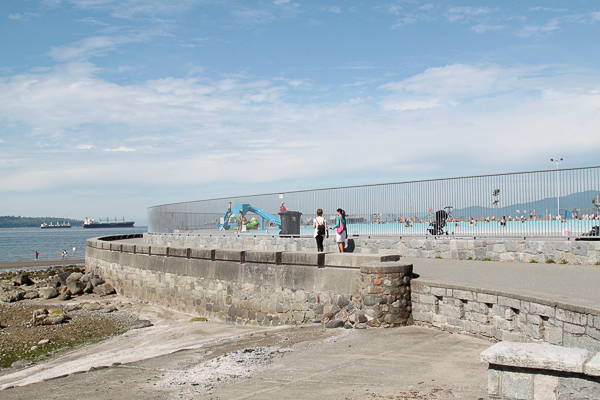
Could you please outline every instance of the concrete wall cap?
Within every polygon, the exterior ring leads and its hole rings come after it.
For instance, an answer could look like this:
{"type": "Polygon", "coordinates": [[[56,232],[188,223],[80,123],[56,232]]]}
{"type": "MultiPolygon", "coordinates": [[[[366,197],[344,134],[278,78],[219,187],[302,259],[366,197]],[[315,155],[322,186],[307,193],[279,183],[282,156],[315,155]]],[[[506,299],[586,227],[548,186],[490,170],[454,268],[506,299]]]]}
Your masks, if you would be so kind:
{"type": "Polygon", "coordinates": [[[282,251],[246,251],[245,256],[245,261],[252,263],[279,264],[281,263],[281,257],[282,251]]]}
{"type": "Polygon", "coordinates": [[[598,353],[588,361],[584,367],[584,372],[586,375],[595,376],[600,376],[600,353],[598,353]]]}
{"type": "Polygon", "coordinates": [[[394,273],[412,273],[413,268],[413,264],[404,263],[400,262],[382,262],[378,263],[371,263],[366,265],[362,265],[360,268],[361,273],[381,273],[385,274],[394,273]]]}
{"type": "Polygon", "coordinates": [[[373,254],[354,253],[323,253],[325,256],[325,266],[360,268],[363,265],[382,262],[397,262],[402,257],[399,255],[373,254]]]}
{"type": "Polygon", "coordinates": [[[574,348],[569,348],[543,343],[520,343],[503,341],[483,351],[480,355],[481,361],[491,364],[516,367],[580,373],[584,373],[584,364],[591,358],[592,354],[588,351],[584,349],[574,348]]]}

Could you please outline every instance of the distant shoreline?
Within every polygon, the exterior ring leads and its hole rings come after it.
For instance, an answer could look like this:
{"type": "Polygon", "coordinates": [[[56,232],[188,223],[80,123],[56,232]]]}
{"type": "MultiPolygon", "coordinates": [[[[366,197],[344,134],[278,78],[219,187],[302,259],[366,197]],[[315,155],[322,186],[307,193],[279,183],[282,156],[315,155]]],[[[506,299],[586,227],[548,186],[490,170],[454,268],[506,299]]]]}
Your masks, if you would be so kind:
{"type": "Polygon", "coordinates": [[[85,259],[59,259],[57,260],[48,260],[26,261],[18,261],[0,262],[0,270],[9,269],[14,269],[35,267],[46,266],[57,266],[74,265],[78,265],[85,264],[85,259]]]}

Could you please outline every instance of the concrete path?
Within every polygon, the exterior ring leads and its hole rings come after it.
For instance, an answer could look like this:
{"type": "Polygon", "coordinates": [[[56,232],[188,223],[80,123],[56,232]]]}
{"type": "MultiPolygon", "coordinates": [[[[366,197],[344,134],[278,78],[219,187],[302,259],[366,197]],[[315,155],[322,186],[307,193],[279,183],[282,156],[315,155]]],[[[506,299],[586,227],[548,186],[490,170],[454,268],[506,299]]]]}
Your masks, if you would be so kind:
{"type": "Polygon", "coordinates": [[[420,276],[416,279],[431,282],[441,282],[477,288],[488,289],[566,303],[585,307],[600,308],[600,266],[592,265],[582,265],[496,262],[488,261],[456,260],[450,260],[402,257],[402,261],[413,264],[413,272],[420,276]]]}

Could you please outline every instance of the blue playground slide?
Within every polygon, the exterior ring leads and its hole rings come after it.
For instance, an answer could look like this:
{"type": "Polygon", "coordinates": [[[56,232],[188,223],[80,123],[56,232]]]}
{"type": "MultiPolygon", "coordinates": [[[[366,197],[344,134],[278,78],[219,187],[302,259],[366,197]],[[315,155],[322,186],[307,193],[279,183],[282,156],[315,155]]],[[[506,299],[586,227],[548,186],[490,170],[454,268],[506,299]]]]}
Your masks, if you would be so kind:
{"type": "Polygon", "coordinates": [[[231,217],[234,217],[238,215],[241,210],[244,217],[248,212],[254,213],[260,217],[260,229],[265,230],[264,221],[266,220],[276,225],[277,229],[281,229],[281,220],[275,217],[269,213],[261,209],[254,207],[246,203],[241,204],[237,204],[232,208],[227,210],[224,216],[223,224],[219,224],[218,229],[219,230],[237,229],[237,223],[233,221],[229,222],[231,217]]]}

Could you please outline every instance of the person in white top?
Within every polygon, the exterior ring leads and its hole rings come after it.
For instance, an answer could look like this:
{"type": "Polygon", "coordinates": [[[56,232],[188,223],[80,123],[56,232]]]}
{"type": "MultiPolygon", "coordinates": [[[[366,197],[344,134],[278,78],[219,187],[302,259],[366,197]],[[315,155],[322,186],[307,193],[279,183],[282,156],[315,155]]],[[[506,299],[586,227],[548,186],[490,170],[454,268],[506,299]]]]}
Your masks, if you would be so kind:
{"type": "Polygon", "coordinates": [[[323,210],[318,208],[317,213],[317,217],[313,221],[313,228],[315,229],[314,236],[316,240],[318,252],[324,252],[323,242],[325,237],[329,238],[327,223],[325,219],[322,215],[323,215],[323,210]]]}

